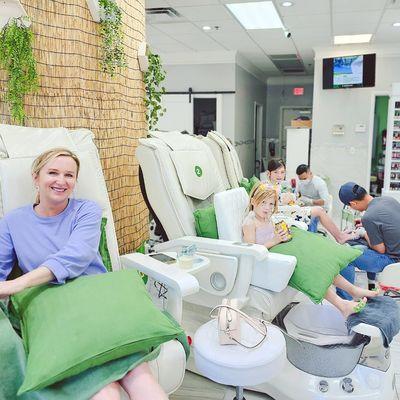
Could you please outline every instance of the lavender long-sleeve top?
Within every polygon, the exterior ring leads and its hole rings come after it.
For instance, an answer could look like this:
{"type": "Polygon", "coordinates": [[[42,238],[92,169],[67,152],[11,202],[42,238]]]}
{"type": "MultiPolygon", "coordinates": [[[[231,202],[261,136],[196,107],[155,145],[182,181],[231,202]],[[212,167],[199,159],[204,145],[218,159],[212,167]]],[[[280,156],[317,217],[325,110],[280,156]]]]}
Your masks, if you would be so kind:
{"type": "Polygon", "coordinates": [[[16,260],[24,274],[41,266],[45,266],[51,270],[55,277],[54,283],[63,283],[67,280],[82,275],[88,275],[106,272],[98,250],[100,237],[101,209],[95,202],[85,200],[70,199],[68,205],[60,214],[50,217],[43,217],[36,214],[32,205],[19,208],[8,213],[0,222],[0,281],[6,280],[12,269],[16,260]]]}

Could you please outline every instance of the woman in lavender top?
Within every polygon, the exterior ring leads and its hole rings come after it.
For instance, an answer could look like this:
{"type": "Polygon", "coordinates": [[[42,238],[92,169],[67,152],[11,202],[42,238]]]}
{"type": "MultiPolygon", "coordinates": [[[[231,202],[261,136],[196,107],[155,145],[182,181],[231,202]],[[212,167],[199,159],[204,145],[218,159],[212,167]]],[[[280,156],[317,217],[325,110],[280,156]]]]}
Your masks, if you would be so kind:
{"type": "MultiPolygon", "coordinates": [[[[83,275],[97,274],[106,272],[98,250],[100,237],[101,211],[100,207],[92,201],[71,199],[70,196],[75,186],[79,171],[80,162],[75,154],[65,148],[57,148],[48,151],[37,157],[32,166],[32,175],[37,191],[37,196],[35,204],[16,209],[7,214],[0,222],[0,299],[19,292],[27,288],[46,283],[63,284],[67,280],[83,275]],[[6,281],[16,261],[24,274],[16,279],[6,281]]],[[[94,396],[92,400],[110,400],[119,399],[121,386],[126,390],[131,398],[142,399],[166,400],[167,396],[154,378],[146,362],[131,371],[119,381],[109,384],[94,396]]]]}

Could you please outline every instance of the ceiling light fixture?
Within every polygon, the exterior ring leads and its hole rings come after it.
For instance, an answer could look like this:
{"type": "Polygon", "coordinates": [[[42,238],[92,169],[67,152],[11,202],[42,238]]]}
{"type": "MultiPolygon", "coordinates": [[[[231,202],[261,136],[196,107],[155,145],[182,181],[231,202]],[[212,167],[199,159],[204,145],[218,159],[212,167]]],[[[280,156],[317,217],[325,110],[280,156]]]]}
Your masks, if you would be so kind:
{"type": "Polygon", "coordinates": [[[293,2],[289,1],[285,1],[281,3],[281,6],[285,7],[289,7],[293,6],[293,2]]]}
{"type": "Polygon", "coordinates": [[[391,25],[394,27],[400,27],[400,22],[396,22],[391,25]]]}
{"type": "Polygon", "coordinates": [[[209,31],[213,29],[209,26],[204,26],[201,28],[205,31],[209,31]]]}
{"type": "Polygon", "coordinates": [[[283,28],[283,24],[279,15],[272,1],[263,1],[259,2],[237,3],[225,4],[245,29],[251,30],[252,29],[266,29],[283,28]]]}
{"type": "Polygon", "coordinates": [[[340,44],[344,44],[363,43],[369,43],[372,37],[372,34],[359,34],[357,35],[342,35],[334,36],[334,43],[335,45],[340,44]]]}

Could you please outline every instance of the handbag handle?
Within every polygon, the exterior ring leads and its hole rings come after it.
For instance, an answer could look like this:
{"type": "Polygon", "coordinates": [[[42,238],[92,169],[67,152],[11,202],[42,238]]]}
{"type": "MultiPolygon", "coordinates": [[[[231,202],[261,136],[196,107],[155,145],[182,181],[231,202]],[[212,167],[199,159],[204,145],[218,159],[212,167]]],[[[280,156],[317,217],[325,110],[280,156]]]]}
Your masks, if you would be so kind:
{"type": "Polygon", "coordinates": [[[231,336],[229,331],[225,331],[229,338],[238,344],[246,348],[251,349],[255,348],[262,344],[267,337],[267,330],[266,321],[257,318],[253,318],[249,316],[245,313],[238,309],[229,305],[218,305],[211,310],[209,314],[211,318],[217,319],[219,315],[213,315],[213,312],[222,308],[226,308],[236,312],[241,316],[242,316],[244,321],[262,335],[261,340],[253,346],[249,346],[245,344],[240,342],[235,338],[231,336]],[[255,321],[259,322],[263,328],[262,330],[259,324],[258,326],[255,321]]]}

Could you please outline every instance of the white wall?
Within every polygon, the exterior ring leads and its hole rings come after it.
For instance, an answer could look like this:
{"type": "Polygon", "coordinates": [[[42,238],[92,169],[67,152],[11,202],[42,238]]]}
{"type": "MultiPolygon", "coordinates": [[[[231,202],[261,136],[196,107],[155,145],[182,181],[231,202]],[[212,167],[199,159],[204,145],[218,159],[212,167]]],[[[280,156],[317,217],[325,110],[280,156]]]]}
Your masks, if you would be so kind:
{"type": "MultiPolygon", "coordinates": [[[[191,64],[169,65],[163,65],[166,72],[166,76],[165,85],[166,91],[188,91],[189,87],[196,91],[235,91],[235,63],[221,63],[219,64],[191,64]]],[[[222,133],[227,137],[234,141],[234,106],[235,98],[234,94],[222,94],[222,133]]]]}
{"type": "Polygon", "coordinates": [[[263,106],[263,136],[265,136],[266,90],[266,84],[255,77],[240,66],[236,64],[236,83],[235,106],[235,112],[234,116],[235,124],[235,139],[236,147],[242,166],[244,177],[250,177],[254,174],[255,154],[254,129],[254,103],[256,102],[263,106]]]}
{"type": "Polygon", "coordinates": [[[312,107],[313,101],[313,76],[308,76],[304,77],[298,76],[292,77],[272,77],[267,79],[267,109],[266,132],[266,138],[279,138],[281,106],[306,107],[312,107]],[[293,87],[304,87],[304,95],[300,96],[293,96],[293,87]]]}
{"type": "Polygon", "coordinates": [[[330,178],[330,190],[334,197],[334,214],[338,216],[342,207],[337,195],[340,185],[348,181],[355,181],[369,190],[370,158],[373,124],[373,97],[390,92],[392,82],[400,81],[400,53],[398,49],[384,48],[374,48],[370,46],[338,48],[340,49],[328,48],[316,49],[314,84],[313,119],[313,136],[311,154],[311,168],[317,174],[324,174],[330,178]],[[322,90],[322,58],[363,53],[376,53],[376,82],[374,88],[333,89],[322,90]],[[345,132],[344,136],[335,136],[331,133],[333,124],[345,124],[345,132]],[[367,133],[354,133],[355,125],[361,123],[367,125],[367,133]]]}

